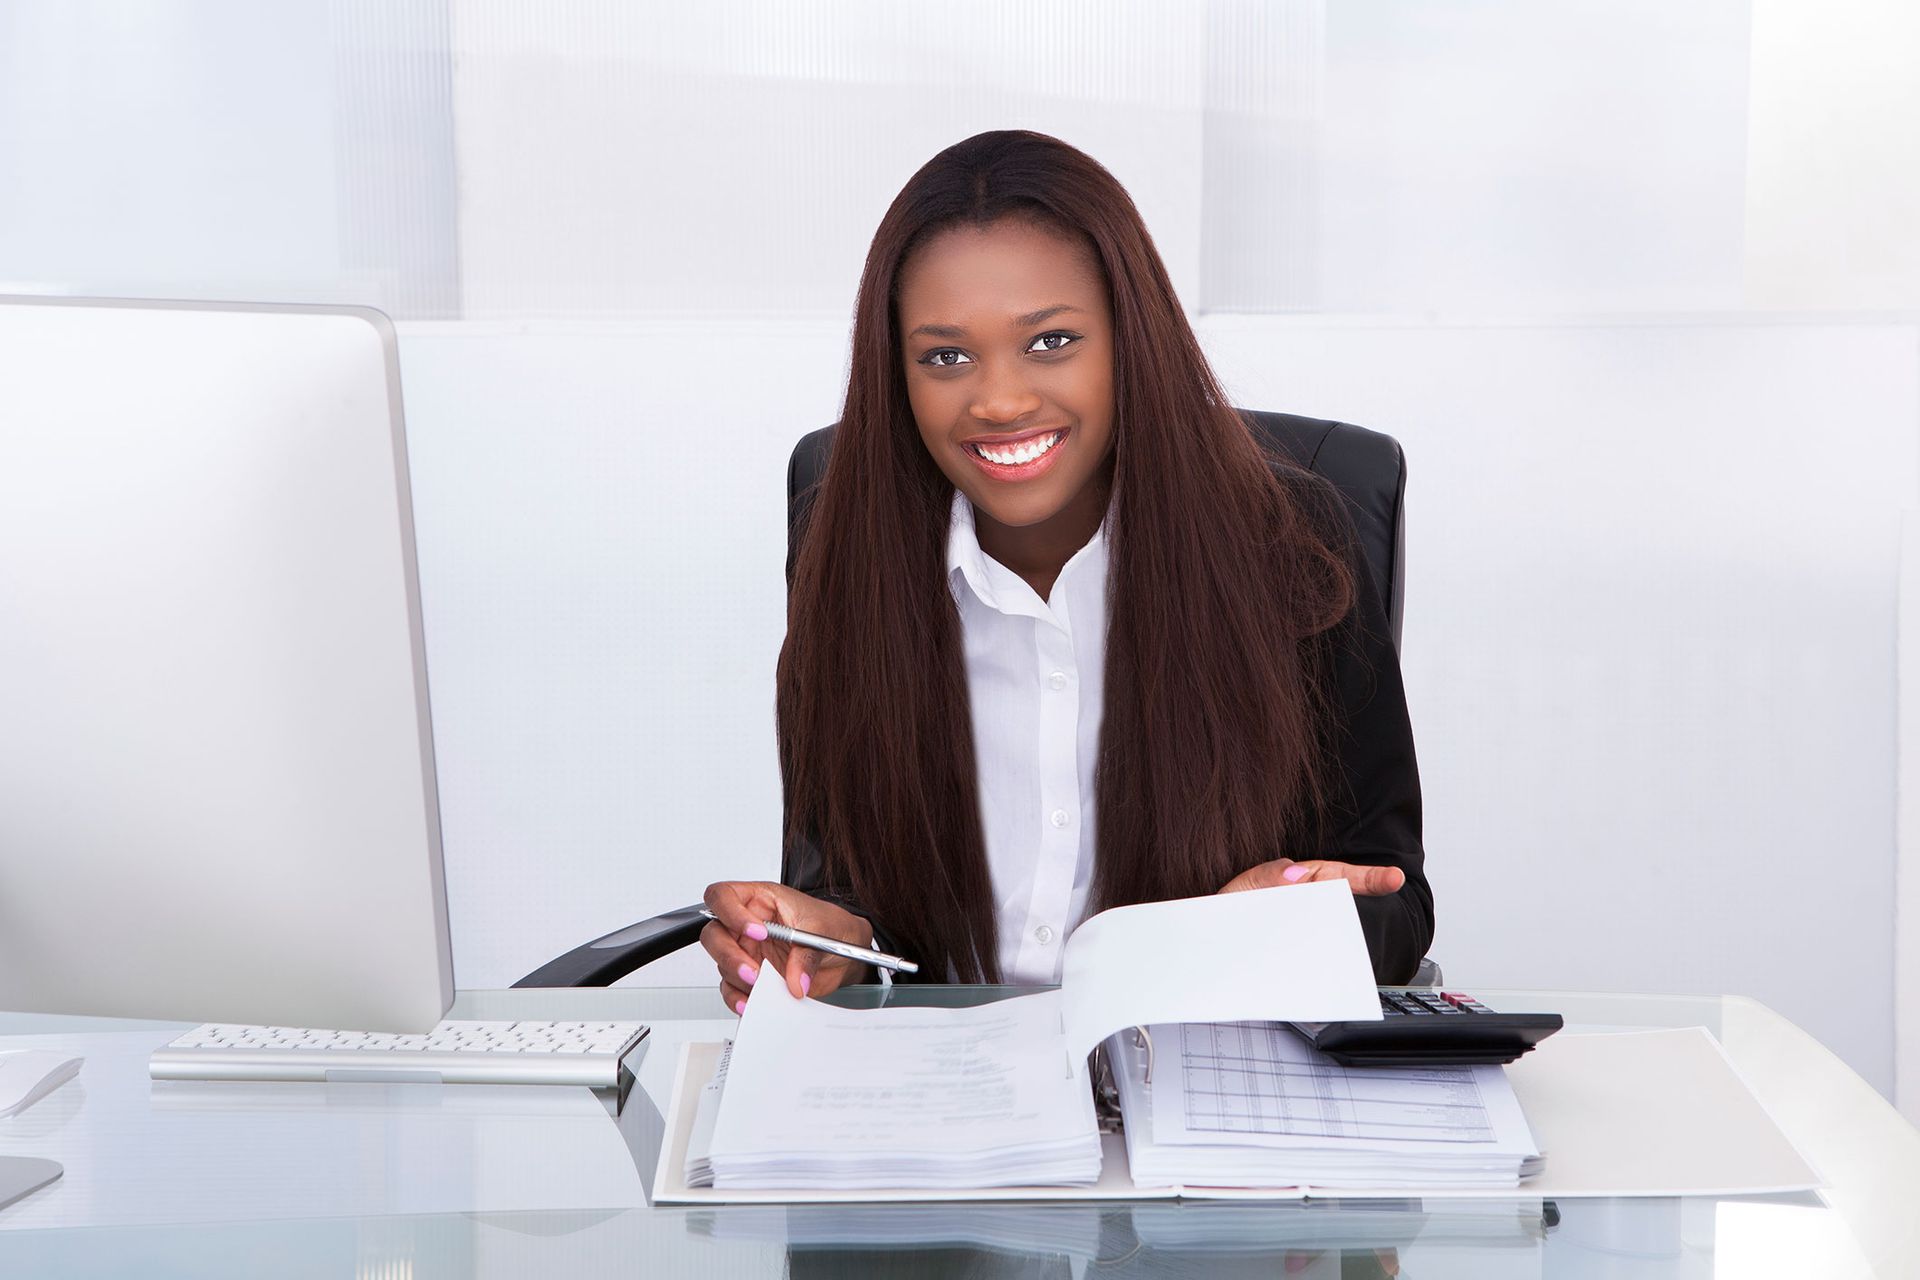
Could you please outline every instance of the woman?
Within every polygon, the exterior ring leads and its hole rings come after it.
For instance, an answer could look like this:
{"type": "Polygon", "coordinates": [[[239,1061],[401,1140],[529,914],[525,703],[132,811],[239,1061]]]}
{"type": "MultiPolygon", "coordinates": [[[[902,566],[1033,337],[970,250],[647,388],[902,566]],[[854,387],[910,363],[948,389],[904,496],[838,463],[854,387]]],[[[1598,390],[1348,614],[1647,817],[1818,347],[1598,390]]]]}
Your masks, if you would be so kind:
{"type": "Polygon", "coordinates": [[[1432,937],[1432,900],[1423,875],[1418,780],[1396,656],[1339,500],[1322,481],[1264,453],[1216,385],[1134,204],[1105,168],[1063,142],[1027,131],[983,133],[944,150],[913,176],[882,218],[858,290],[849,387],[829,462],[798,549],[777,683],[778,730],[795,885],[722,881],[705,894],[716,919],[701,935],[733,1009],[769,961],[797,996],[868,978],[868,966],[766,939],[765,921],[905,953],[934,981],[1056,981],[1064,936],[1087,914],[1126,903],[1343,877],[1352,884],[1379,980],[1407,980],[1432,937]]]}

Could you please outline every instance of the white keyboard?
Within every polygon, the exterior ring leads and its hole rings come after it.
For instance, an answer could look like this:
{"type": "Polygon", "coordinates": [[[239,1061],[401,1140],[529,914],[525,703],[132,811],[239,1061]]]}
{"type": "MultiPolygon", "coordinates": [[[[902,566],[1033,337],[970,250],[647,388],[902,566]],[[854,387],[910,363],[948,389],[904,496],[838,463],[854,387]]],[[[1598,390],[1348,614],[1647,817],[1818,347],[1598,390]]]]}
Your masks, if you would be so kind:
{"type": "Polygon", "coordinates": [[[153,1053],[148,1068],[154,1080],[313,1081],[438,1081],[446,1083],[565,1084],[609,1089],[618,1086],[621,1059],[648,1034],[648,1026],[637,1022],[495,1021],[444,1021],[424,1035],[411,1035],[214,1024],[201,1025],[153,1053]]]}

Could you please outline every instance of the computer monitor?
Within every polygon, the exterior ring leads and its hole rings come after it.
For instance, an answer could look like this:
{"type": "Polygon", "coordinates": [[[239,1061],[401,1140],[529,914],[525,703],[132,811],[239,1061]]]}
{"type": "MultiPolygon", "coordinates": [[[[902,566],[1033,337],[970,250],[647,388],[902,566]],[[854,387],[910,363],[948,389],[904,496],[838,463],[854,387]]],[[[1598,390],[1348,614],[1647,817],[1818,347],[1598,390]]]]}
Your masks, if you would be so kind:
{"type": "Polygon", "coordinates": [[[367,308],[0,297],[0,1009],[405,1032],[426,1031],[446,1012],[453,992],[432,735],[395,337],[387,317],[367,308]]]}

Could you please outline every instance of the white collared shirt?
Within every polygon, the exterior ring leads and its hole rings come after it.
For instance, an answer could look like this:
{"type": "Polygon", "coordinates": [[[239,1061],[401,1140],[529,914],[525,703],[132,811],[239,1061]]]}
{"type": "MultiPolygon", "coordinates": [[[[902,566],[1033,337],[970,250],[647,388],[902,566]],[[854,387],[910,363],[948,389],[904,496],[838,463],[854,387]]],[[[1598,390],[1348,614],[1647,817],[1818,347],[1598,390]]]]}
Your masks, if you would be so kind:
{"type": "Polygon", "coordinates": [[[983,835],[995,902],[1001,979],[1011,983],[1057,983],[1065,937],[1085,918],[1095,852],[1094,773],[1102,714],[1108,558],[1105,524],[1066,562],[1044,602],[1025,580],[981,551],[970,501],[955,492],[947,551],[948,578],[959,610],[970,698],[983,835]]]}

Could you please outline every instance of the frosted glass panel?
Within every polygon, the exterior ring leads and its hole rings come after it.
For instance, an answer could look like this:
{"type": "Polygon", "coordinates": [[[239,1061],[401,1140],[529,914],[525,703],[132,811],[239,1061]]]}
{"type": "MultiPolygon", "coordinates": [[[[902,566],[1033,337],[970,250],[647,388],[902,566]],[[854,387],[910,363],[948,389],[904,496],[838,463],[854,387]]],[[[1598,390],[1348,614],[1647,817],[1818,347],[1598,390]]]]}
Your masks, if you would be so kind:
{"type": "Polygon", "coordinates": [[[1326,86],[1326,22],[1324,0],[1283,0],[1270,4],[1244,0],[1214,0],[1207,7],[1204,143],[1202,308],[1211,311],[1280,311],[1316,309],[1320,296],[1321,227],[1325,217],[1323,147],[1326,86]]]}
{"type": "Polygon", "coordinates": [[[457,0],[455,25],[465,304],[469,317],[793,310],[849,313],[866,248],[887,204],[909,176],[939,150],[982,129],[1025,127],[1057,135],[1099,157],[1135,195],[1184,295],[1197,291],[1203,9],[1167,3],[974,4],[959,12],[873,0],[676,7],[578,1],[530,6],[510,0],[457,0]]]}
{"type": "Polygon", "coordinates": [[[1742,305],[1749,22],[1747,0],[1676,5],[1644,0],[1605,5],[1435,4],[1417,0],[1327,6],[1317,0],[1216,0],[1208,7],[1203,310],[1535,313],[1730,308],[1742,305]]]}
{"type": "Polygon", "coordinates": [[[1386,3],[1329,6],[1321,309],[1404,312],[1578,312],[1734,308],[1743,302],[1748,7],[1744,0],[1632,0],[1586,5],[1386,3]]]}
{"type": "MultiPolygon", "coordinates": [[[[372,302],[405,319],[767,312],[847,313],[873,226],[906,178],[940,148],[981,129],[1025,126],[1059,135],[1107,163],[1136,198],[1189,310],[1544,314],[1736,309],[1746,304],[1749,271],[1762,272],[1757,297],[1781,297],[1779,227],[1807,220],[1789,135],[1806,90],[1755,50],[1750,0],[1562,6],[1384,0],[1357,6],[1306,0],[984,1],[955,12],[876,0],[804,0],[682,7],[589,0],[332,0],[37,4],[0,0],[0,284],[23,290],[372,302]],[[1757,259],[1744,244],[1749,217],[1771,237],[1757,259]],[[1748,155],[1761,158],[1765,183],[1748,182],[1748,155]]],[[[1821,191],[1848,189],[1826,166],[1821,191]]]]}
{"type": "Polygon", "coordinates": [[[87,0],[49,4],[0,0],[0,290],[78,294],[369,303],[404,317],[451,316],[458,304],[445,6],[432,0],[342,0],[264,5],[237,0],[129,5],[87,0]]]}

